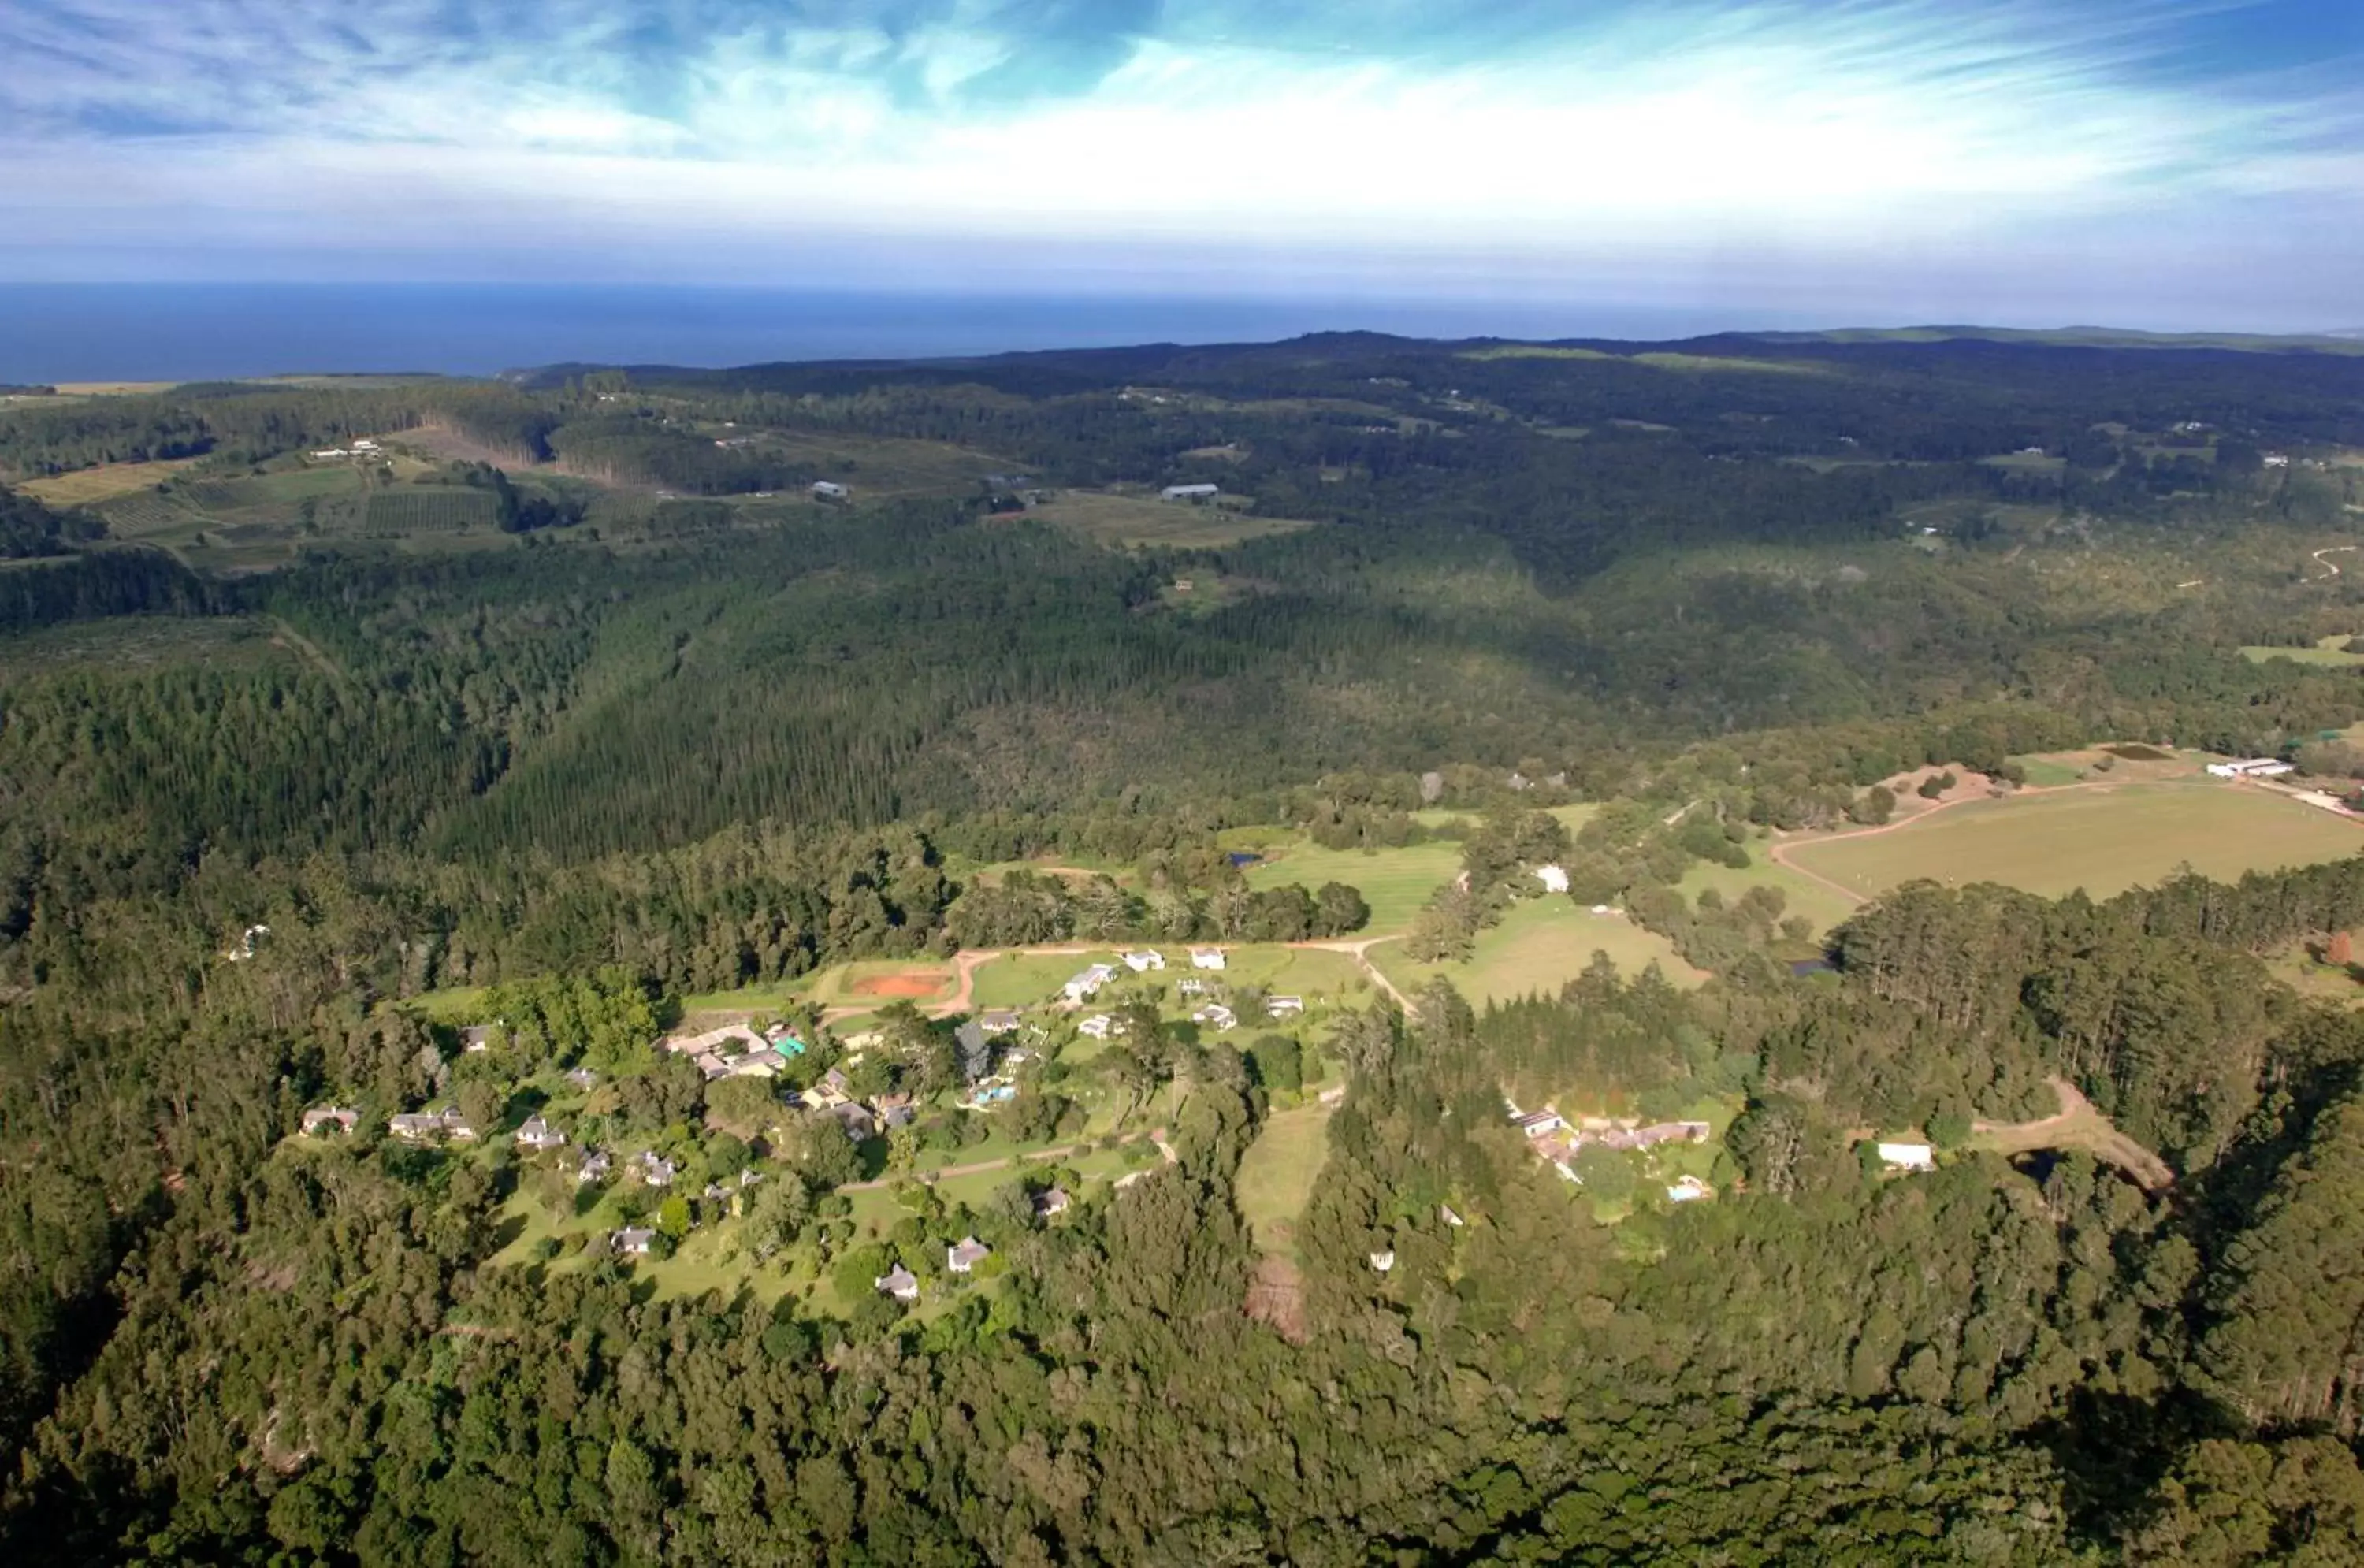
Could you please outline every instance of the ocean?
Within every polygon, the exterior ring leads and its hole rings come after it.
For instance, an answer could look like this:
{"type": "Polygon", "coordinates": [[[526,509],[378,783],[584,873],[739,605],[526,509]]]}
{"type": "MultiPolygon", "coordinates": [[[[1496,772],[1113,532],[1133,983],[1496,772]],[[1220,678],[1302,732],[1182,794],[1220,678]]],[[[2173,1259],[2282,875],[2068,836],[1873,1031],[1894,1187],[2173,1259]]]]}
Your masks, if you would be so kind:
{"type": "Polygon", "coordinates": [[[569,361],[720,367],[790,360],[971,355],[1009,350],[1173,342],[1268,341],[1316,330],[1368,329],[1426,337],[1600,337],[1662,340],[1724,329],[1814,325],[1779,314],[1637,306],[1391,299],[1226,299],[924,294],[653,285],[428,284],[0,284],[0,384],[195,380],[308,373],[432,373],[475,375],[569,361]]]}

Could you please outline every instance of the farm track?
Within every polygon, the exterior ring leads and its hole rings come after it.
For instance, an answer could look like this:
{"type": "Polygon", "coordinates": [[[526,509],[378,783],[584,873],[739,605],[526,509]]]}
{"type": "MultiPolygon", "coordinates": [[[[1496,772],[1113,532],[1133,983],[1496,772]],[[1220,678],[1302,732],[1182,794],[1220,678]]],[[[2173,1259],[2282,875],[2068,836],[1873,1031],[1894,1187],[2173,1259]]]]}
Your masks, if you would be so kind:
{"type": "Polygon", "coordinates": [[[2325,569],[2325,576],[2310,580],[2319,582],[2328,582],[2342,575],[2339,566],[2324,559],[2328,553],[2351,552],[2357,550],[2357,545],[2329,547],[2311,552],[2311,559],[2325,569]]]}

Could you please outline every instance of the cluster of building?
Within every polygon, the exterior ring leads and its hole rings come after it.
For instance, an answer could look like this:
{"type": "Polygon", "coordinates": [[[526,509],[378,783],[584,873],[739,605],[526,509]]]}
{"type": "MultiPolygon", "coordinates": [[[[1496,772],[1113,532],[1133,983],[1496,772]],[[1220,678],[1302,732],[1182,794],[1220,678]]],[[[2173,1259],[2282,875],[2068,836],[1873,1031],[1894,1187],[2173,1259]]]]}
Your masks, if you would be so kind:
{"type": "Polygon", "coordinates": [[[689,1057],[709,1083],[731,1076],[775,1077],[786,1061],[803,1055],[808,1048],[804,1040],[786,1026],[775,1026],[767,1034],[759,1034],[746,1025],[729,1025],[691,1036],[668,1039],[662,1043],[667,1051],[689,1057]]]}
{"type": "MultiPolygon", "coordinates": [[[[1643,1125],[1634,1118],[1581,1118],[1572,1126],[1562,1114],[1549,1107],[1525,1112],[1508,1100],[1504,1101],[1511,1124],[1529,1140],[1530,1147],[1566,1180],[1581,1184],[1573,1163],[1580,1151],[1589,1146],[1622,1151],[1645,1151],[1667,1143],[1702,1144],[1713,1134],[1710,1122],[1683,1119],[1643,1125]]],[[[1672,1202],[1687,1202],[1712,1195],[1712,1189],[1694,1176],[1685,1176],[1667,1188],[1667,1196],[1672,1202]]]]}
{"type": "Polygon", "coordinates": [[[352,440],[348,447],[339,447],[312,451],[309,455],[316,461],[332,461],[351,458],[375,459],[384,456],[382,449],[374,439],[363,438],[352,440]]]}

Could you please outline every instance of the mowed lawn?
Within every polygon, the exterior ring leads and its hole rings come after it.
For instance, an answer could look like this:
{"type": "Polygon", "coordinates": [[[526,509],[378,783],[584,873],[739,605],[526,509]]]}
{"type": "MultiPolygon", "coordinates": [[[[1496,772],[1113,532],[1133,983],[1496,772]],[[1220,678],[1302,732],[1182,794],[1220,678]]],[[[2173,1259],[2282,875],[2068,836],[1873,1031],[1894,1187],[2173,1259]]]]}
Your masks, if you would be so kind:
{"type": "Polygon", "coordinates": [[[1307,1206],[1327,1156],[1327,1127],[1333,1107],[1317,1102],[1272,1113],[1240,1162],[1234,1184],[1235,1200],[1259,1250],[1293,1255],[1296,1224],[1307,1206]]]}
{"type": "Polygon", "coordinates": [[[1622,976],[1634,978],[1655,961],[1670,982],[1688,987],[1703,983],[1709,976],[1680,960],[1667,940],[1620,916],[1595,916],[1565,898],[1546,896],[1522,901],[1499,925],[1480,934],[1469,963],[1425,964],[1411,962],[1399,942],[1375,946],[1368,956],[1399,988],[1410,994],[1439,975],[1448,980],[1474,1005],[1514,999],[1534,993],[1552,995],[1588,967],[1596,952],[1605,952],[1622,976]]]}
{"type": "Polygon", "coordinates": [[[1371,910],[1366,933],[1382,934],[1407,929],[1415,913],[1439,886],[1452,880],[1461,869],[1461,847],[1457,842],[1441,841],[1374,851],[1324,849],[1300,839],[1265,850],[1266,860],[1245,869],[1250,886],[1258,890],[1301,882],[1310,892],[1333,880],[1358,888],[1371,910]]]}
{"type": "Polygon", "coordinates": [[[1870,896],[1914,878],[1956,883],[1995,882],[2053,897],[2081,888],[2105,897],[2136,885],[2155,885],[2184,863],[2213,878],[2231,881],[2246,872],[2321,862],[2364,851],[2364,827],[2269,792],[2226,784],[2160,783],[2099,786],[1957,806],[1890,832],[1800,845],[1790,852],[1796,865],[1870,896]]]}

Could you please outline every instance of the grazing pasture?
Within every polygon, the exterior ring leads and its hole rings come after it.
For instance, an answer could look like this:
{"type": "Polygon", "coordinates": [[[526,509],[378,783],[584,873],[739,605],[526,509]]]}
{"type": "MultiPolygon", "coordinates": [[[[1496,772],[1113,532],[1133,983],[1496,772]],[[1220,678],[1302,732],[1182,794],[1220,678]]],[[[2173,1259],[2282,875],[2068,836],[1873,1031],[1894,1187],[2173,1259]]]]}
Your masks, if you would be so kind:
{"type": "Polygon", "coordinates": [[[2089,786],[1960,804],[1890,830],[1791,843],[1784,852],[1796,867],[1870,897],[1908,880],[1925,879],[1949,883],[1995,882],[2053,897],[2082,888],[2097,897],[2158,883],[2184,863],[2217,880],[2234,880],[2245,873],[2339,859],[2364,851],[2364,826],[2262,788],[2216,782],[2163,781],[2089,786]]]}

